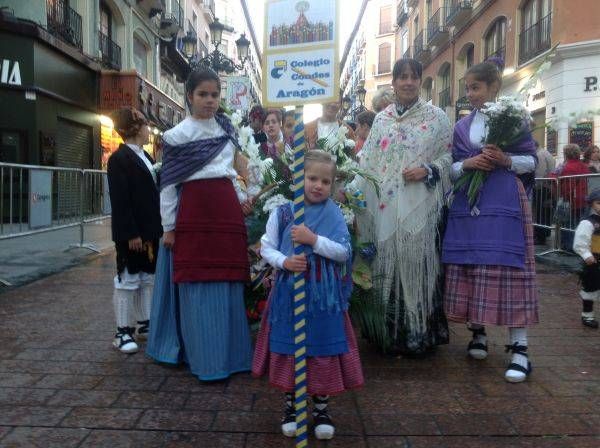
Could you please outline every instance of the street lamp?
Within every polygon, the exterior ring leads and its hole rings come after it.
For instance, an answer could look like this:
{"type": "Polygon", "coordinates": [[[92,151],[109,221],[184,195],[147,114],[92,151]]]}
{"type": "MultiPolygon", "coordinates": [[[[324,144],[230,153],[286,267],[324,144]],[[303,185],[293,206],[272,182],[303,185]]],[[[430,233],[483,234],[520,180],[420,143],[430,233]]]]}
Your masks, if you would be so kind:
{"type": "Polygon", "coordinates": [[[232,60],[218,50],[222,40],[222,34],[225,29],[225,25],[220,22],[216,17],[215,21],[209,25],[211,36],[211,41],[215,48],[211,53],[204,57],[198,59],[197,50],[197,39],[195,34],[190,31],[187,34],[182,40],[183,44],[183,53],[188,58],[191,70],[195,70],[201,67],[208,67],[218,73],[223,72],[229,74],[242,69],[249,56],[249,50],[250,42],[246,37],[244,33],[236,41],[237,53],[241,63],[237,64],[232,60]]]}
{"type": "Polygon", "coordinates": [[[364,111],[364,102],[366,94],[366,89],[363,87],[365,86],[361,84],[357,90],[356,91],[357,96],[360,103],[360,109],[361,107],[364,111]]]}

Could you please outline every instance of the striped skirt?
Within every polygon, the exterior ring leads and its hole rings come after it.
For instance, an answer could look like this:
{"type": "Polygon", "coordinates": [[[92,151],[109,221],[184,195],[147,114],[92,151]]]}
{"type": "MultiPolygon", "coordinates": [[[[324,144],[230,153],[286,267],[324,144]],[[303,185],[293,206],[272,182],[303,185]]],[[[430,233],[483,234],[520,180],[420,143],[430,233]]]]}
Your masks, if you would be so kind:
{"type": "Polygon", "coordinates": [[[173,268],[171,251],[166,249],[161,244],[158,257],[149,335],[146,354],[157,361],[172,364],[187,363],[193,374],[203,381],[209,381],[227,378],[232,374],[250,370],[252,357],[251,340],[245,312],[243,293],[243,282],[199,282],[174,284],[172,280],[173,268]]]}
{"type": "Polygon", "coordinates": [[[526,250],[524,269],[506,266],[492,265],[469,265],[447,264],[445,268],[445,280],[444,307],[448,320],[459,322],[466,322],[514,327],[522,327],[538,323],[538,298],[536,281],[532,218],[530,204],[522,184],[518,181],[521,207],[523,213],[526,250]]]}
{"type": "MultiPolygon", "coordinates": [[[[345,331],[348,343],[349,352],[334,356],[307,357],[307,390],[310,395],[335,395],[351,389],[360,388],[364,383],[364,379],[356,339],[348,313],[346,312],[344,317],[345,321],[345,331]]],[[[252,374],[256,377],[268,375],[270,384],[275,387],[285,392],[294,392],[294,356],[270,352],[269,345],[269,339],[270,327],[268,323],[269,306],[267,306],[263,316],[257,339],[252,367],[252,374]]]]}

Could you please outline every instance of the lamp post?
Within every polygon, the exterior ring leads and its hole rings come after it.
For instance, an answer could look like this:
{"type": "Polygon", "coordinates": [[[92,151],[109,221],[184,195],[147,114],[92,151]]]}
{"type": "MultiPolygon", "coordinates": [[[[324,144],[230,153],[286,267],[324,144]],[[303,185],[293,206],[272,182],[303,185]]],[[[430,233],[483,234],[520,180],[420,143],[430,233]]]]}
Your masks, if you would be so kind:
{"type": "Polygon", "coordinates": [[[237,70],[242,70],[246,61],[249,56],[249,50],[250,42],[246,37],[244,33],[235,41],[239,58],[242,63],[238,64],[219,51],[218,47],[221,43],[222,39],[222,34],[225,29],[225,25],[219,22],[218,18],[216,18],[209,26],[211,37],[211,41],[215,48],[211,53],[204,57],[198,59],[197,50],[197,38],[195,34],[189,31],[183,39],[183,52],[188,59],[192,70],[194,70],[202,66],[210,68],[216,72],[223,72],[230,74],[237,70]]]}
{"type": "Polygon", "coordinates": [[[347,95],[345,95],[342,99],[342,118],[346,117],[347,116],[351,106],[352,102],[351,98],[347,95]]]}
{"type": "MultiPolygon", "coordinates": [[[[366,93],[366,89],[364,88],[364,84],[360,83],[355,91],[355,98],[359,101],[359,105],[353,108],[350,112],[353,122],[356,118],[356,115],[368,109],[364,105],[366,93]]],[[[345,97],[343,101],[347,98],[348,100],[348,108],[350,107],[351,101],[349,97],[345,97]]]]}

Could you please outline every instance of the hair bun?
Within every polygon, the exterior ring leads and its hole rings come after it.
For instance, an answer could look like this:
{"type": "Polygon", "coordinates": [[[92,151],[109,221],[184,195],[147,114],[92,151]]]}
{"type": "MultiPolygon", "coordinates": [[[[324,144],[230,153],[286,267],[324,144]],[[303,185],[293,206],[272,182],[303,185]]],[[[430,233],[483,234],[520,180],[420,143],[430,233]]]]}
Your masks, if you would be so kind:
{"type": "Polygon", "coordinates": [[[488,63],[492,64],[497,67],[497,69],[501,72],[503,71],[505,66],[505,62],[503,58],[499,56],[492,56],[485,60],[486,63],[488,63]]]}

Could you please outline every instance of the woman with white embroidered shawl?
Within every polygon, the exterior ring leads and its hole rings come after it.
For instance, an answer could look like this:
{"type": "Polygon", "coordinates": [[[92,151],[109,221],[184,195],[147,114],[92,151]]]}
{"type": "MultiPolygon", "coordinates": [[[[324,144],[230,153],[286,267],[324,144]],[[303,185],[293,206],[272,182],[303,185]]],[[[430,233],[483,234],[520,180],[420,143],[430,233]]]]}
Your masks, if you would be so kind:
{"type": "Polygon", "coordinates": [[[366,212],[357,214],[360,241],[374,243],[377,253],[372,266],[375,298],[386,314],[387,330],[394,352],[419,355],[449,341],[447,325],[442,306],[443,275],[439,257],[440,245],[440,226],[443,216],[444,192],[450,187],[448,173],[452,159],[450,151],[452,130],[449,120],[442,110],[419,99],[422,74],[422,65],[414,59],[401,59],[396,62],[393,69],[393,84],[396,100],[377,115],[363,149],[361,168],[378,178],[380,190],[379,198],[372,186],[361,179],[353,185],[364,191],[367,204],[366,212]]]}

